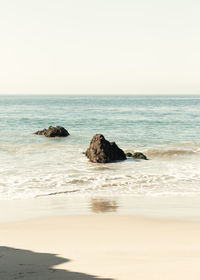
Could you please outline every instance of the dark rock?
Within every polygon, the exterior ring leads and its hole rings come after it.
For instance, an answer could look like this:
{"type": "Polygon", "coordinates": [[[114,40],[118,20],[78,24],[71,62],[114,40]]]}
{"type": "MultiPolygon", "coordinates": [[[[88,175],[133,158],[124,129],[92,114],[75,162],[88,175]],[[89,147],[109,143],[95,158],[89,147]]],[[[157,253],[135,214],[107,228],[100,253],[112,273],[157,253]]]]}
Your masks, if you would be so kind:
{"type": "Polygon", "coordinates": [[[132,153],[128,152],[126,153],[126,157],[132,157],[134,155],[132,153]]]}
{"type": "Polygon", "coordinates": [[[104,163],[106,163],[121,160],[125,160],[126,158],[126,156],[124,152],[117,146],[115,142],[110,142],[106,140],[102,134],[98,134],[94,135],[90,143],[90,145],[86,152],[87,159],[88,157],[91,162],[104,163]]]}
{"type": "Polygon", "coordinates": [[[142,159],[147,160],[147,158],[143,153],[139,152],[135,152],[132,156],[133,158],[138,159],[142,159]]]}
{"type": "Polygon", "coordinates": [[[40,135],[44,135],[47,131],[47,129],[43,129],[43,130],[35,132],[34,134],[40,135]]]}
{"type": "Polygon", "coordinates": [[[40,135],[45,135],[47,137],[67,137],[69,134],[67,130],[63,127],[59,126],[54,127],[50,125],[48,129],[44,129],[40,131],[35,132],[35,134],[40,135]]]}

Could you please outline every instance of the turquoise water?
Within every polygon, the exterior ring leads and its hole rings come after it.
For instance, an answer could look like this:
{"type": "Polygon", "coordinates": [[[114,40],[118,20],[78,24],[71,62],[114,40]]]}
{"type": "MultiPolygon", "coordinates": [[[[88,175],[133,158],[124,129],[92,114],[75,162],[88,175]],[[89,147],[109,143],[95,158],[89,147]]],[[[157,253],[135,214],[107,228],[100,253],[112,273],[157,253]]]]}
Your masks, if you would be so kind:
{"type": "Polygon", "coordinates": [[[28,198],[43,195],[79,195],[83,196],[102,195],[114,195],[153,196],[157,195],[166,196],[179,195],[183,196],[200,195],[200,97],[196,96],[66,96],[0,96],[0,127],[1,131],[0,146],[1,161],[0,166],[0,199],[28,198]],[[123,162],[104,165],[90,164],[82,153],[86,150],[92,137],[96,133],[102,133],[108,140],[116,142],[122,149],[140,151],[146,153],[150,160],[145,162],[130,160],[123,162]],[[32,133],[50,125],[62,125],[71,133],[69,137],[61,139],[49,139],[32,133]]]}
{"type": "Polygon", "coordinates": [[[87,143],[93,134],[97,132],[102,132],[106,136],[128,144],[133,143],[140,146],[145,146],[154,145],[172,142],[187,141],[199,141],[200,129],[200,116],[199,112],[200,106],[200,97],[196,96],[191,97],[183,96],[168,97],[142,96],[61,96],[0,96],[0,114],[1,120],[0,127],[2,132],[1,141],[20,143],[34,143],[45,142],[46,139],[31,137],[32,132],[50,125],[61,125],[66,127],[74,137],[67,141],[85,143],[87,143]]]}

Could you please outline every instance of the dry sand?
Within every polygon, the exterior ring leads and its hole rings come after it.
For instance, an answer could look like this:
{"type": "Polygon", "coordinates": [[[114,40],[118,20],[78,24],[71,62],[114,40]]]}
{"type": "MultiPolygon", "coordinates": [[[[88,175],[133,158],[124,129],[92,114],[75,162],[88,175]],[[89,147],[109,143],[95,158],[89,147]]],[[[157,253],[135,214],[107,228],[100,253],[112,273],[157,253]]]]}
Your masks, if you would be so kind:
{"type": "Polygon", "coordinates": [[[200,279],[200,223],[180,221],[162,220],[139,218],[132,216],[93,215],[83,216],[75,216],[50,217],[18,222],[0,223],[0,280],[22,279],[43,280],[51,279],[58,280],[90,280],[95,279],[144,280],[179,280],[190,279],[195,280],[200,279]]]}

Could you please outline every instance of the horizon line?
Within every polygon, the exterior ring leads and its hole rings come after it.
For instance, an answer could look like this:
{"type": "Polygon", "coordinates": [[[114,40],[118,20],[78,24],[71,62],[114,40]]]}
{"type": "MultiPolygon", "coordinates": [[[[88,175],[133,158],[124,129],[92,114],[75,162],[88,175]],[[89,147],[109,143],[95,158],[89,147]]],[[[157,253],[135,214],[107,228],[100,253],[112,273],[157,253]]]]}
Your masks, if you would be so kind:
{"type": "Polygon", "coordinates": [[[154,93],[156,94],[152,93],[0,93],[0,96],[200,96],[200,93],[182,93],[184,94],[178,93],[158,93],[160,94],[154,93]]]}

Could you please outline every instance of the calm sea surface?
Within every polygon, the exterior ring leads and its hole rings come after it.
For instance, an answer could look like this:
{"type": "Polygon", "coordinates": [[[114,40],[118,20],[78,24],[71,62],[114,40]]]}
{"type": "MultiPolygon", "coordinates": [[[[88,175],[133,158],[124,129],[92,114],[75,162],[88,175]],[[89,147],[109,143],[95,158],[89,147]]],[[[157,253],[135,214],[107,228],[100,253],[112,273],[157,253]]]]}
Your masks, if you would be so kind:
{"type": "Polygon", "coordinates": [[[0,199],[23,199],[41,196],[111,196],[116,195],[120,196],[127,195],[138,197],[151,196],[196,196],[200,196],[200,96],[189,96],[52,96],[0,96],[0,129],[1,133],[0,144],[0,199]],[[89,162],[83,153],[87,148],[92,137],[96,133],[101,133],[110,141],[115,141],[121,149],[144,152],[150,160],[142,161],[129,159],[123,162],[108,164],[93,164],[89,162]],[[50,125],[57,125],[64,126],[70,133],[70,137],[50,139],[32,133],[50,125]]]}

